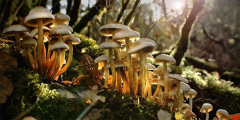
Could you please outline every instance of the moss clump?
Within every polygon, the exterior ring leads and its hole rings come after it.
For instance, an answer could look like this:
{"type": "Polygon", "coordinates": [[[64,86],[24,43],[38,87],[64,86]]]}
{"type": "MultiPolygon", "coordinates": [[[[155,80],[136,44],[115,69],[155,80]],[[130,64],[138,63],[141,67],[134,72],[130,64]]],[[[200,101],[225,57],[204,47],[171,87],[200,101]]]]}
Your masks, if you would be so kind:
{"type": "Polygon", "coordinates": [[[51,89],[50,85],[48,84],[41,83],[41,79],[38,74],[31,72],[28,73],[25,69],[15,69],[17,70],[11,72],[5,75],[11,80],[14,88],[12,95],[8,98],[6,103],[2,106],[4,111],[2,111],[0,119],[10,119],[14,118],[18,115],[23,112],[27,112],[26,114],[34,117],[38,119],[74,119],[82,112],[85,107],[82,105],[84,105],[81,100],[74,100],[68,99],[59,95],[59,94],[55,89],[51,89]]]}
{"type": "Polygon", "coordinates": [[[134,120],[138,120],[142,119],[145,120],[149,120],[158,119],[157,115],[157,111],[160,109],[162,109],[160,105],[157,105],[150,101],[144,99],[140,99],[139,102],[141,104],[134,102],[133,98],[127,95],[120,95],[118,92],[114,91],[109,91],[111,92],[106,92],[103,94],[101,93],[99,94],[105,96],[106,100],[107,101],[103,104],[103,108],[104,110],[101,114],[103,115],[98,119],[103,120],[107,119],[110,120],[114,120],[118,119],[123,120],[127,120],[131,119],[134,120]]]}

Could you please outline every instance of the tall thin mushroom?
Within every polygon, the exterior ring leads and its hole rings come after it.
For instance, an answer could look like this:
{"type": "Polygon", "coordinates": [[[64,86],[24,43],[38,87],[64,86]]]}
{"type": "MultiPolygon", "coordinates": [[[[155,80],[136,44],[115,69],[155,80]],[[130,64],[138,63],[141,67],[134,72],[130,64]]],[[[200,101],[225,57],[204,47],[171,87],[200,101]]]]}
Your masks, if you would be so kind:
{"type": "Polygon", "coordinates": [[[28,26],[34,27],[38,27],[38,33],[37,50],[37,57],[38,69],[38,73],[41,75],[43,75],[43,70],[41,54],[42,54],[42,46],[44,45],[43,42],[43,26],[48,24],[52,22],[54,20],[54,16],[52,15],[50,11],[45,8],[41,6],[38,6],[36,7],[30,11],[28,15],[26,17],[24,21],[24,23],[28,26]]]}

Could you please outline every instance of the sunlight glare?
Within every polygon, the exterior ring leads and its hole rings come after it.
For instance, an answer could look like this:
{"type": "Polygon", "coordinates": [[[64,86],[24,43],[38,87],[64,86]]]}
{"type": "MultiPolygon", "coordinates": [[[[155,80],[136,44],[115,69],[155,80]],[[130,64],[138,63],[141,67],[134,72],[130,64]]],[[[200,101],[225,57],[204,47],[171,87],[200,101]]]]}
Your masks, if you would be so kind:
{"type": "Polygon", "coordinates": [[[177,1],[175,4],[175,8],[173,9],[180,9],[184,6],[183,2],[177,1]]]}

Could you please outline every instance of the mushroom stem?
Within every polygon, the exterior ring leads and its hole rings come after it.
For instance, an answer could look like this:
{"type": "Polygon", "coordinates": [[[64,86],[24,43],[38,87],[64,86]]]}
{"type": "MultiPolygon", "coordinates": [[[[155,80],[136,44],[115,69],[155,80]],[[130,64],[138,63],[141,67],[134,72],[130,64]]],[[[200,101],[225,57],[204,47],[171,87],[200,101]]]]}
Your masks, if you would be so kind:
{"type": "Polygon", "coordinates": [[[70,65],[72,61],[73,55],[73,49],[72,42],[68,42],[67,44],[69,48],[69,53],[68,57],[67,62],[62,69],[58,71],[57,76],[61,75],[63,73],[67,70],[70,65]]]}
{"type": "Polygon", "coordinates": [[[207,108],[206,111],[206,120],[209,120],[209,113],[207,108]]]}
{"type": "Polygon", "coordinates": [[[123,68],[120,68],[121,77],[123,81],[126,91],[126,92],[129,96],[130,92],[129,81],[128,82],[127,76],[123,68]]]}
{"type": "Polygon", "coordinates": [[[42,75],[42,70],[43,72],[42,64],[42,60],[41,56],[42,52],[43,40],[43,30],[42,19],[38,19],[38,34],[37,49],[37,58],[38,68],[38,72],[40,75],[41,77],[42,75]]]}
{"type": "Polygon", "coordinates": [[[163,61],[163,71],[164,75],[163,73],[164,83],[164,99],[163,106],[166,106],[168,102],[169,94],[168,96],[169,92],[169,87],[168,89],[169,86],[168,81],[167,77],[168,79],[167,72],[167,65],[166,61],[163,61]]]}
{"type": "Polygon", "coordinates": [[[25,60],[28,65],[31,70],[32,68],[32,66],[31,66],[28,54],[28,45],[27,47],[25,44],[24,49],[26,55],[25,60]]]}
{"type": "MultiPolygon", "coordinates": [[[[127,54],[127,65],[128,75],[130,86],[130,95],[135,95],[135,91],[133,90],[135,90],[134,85],[133,75],[133,71],[131,59],[131,54],[127,54]]],[[[130,46],[130,39],[129,38],[125,38],[126,42],[126,53],[128,53],[130,46]]]]}
{"type": "Polygon", "coordinates": [[[29,45],[27,48],[27,53],[26,53],[29,60],[28,59],[31,69],[34,70],[34,61],[31,54],[31,49],[29,45]]]}
{"type": "Polygon", "coordinates": [[[192,111],[192,105],[193,107],[192,98],[193,100],[192,96],[190,96],[189,101],[190,109],[188,110],[192,111]]]}
{"type": "MultiPolygon", "coordinates": [[[[121,79],[120,68],[116,68],[117,75],[116,79],[117,77],[116,81],[117,79],[117,89],[121,94],[122,92],[122,84],[121,79]]],[[[119,52],[120,54],[120,49],[114,49],[114,53],[115,59],[116,62],[120,62],[120,56],[119,52]]]]}
{"type": "Polygon", "coordinates": [[[37,59],[36,49],[36,45],[33,46],[34,60],[34,69],[36,72],[38,68],[37,59]]]}
{"type": "Polygon", "coordinates": [[[42,59],[42,67],[43,71],[42,71],[44,75],[46,71],[46,49],[44,44],[43,42],[42,51],[42,55],[41,53],[42,57],[41,55],[42,59]]]}
{"type": "Polygon", "coordinates": [[[104,61],[104,70],[105,76],[104,87],[108,87],[109,73],[109,69],[105,66],[107,65],[107,61],[104,61]]]}
{"type": "Polygon", "coordinates": [[[60,67],[60,63],[61,55],[62,51],[61,53],[59,48],[57,51],[56,57],[57,55],[57,61],[56,59],[57,63],[56,61],[56,66],[52,74],[50,79],[51,81],[52,82],[56,76],[58,71],[60,67]]]}
{"type": "Polygon", "coordinates": [[[116,74],[115,67],[113,59],[113,53],[112,49],[109,49],[109,53],[110,63],[112,74],[112,82],[111,86],[113,90],[115,89],[116,79],[116,74]]]}
{"type": "Polygon", "coordinates": [[[133,80],[135,81],[134,88],[134,96],[136,96],[138,92],[138,87],[139,83],[138,78],[138,72],[136,68],[133,72],[133,80]]]}
{"type": "Polygon", "coordinates": [[[20,34],[21,33],[17,32],[15,34],[16,47],[18,47],[16,49],[17,55],[20,55],[20,44],[21,46],[20,41],[20,34]]]}
{"type": "MultiPolygon", "coordinates": [[[[144,95],[146,96],[147,94],[148,98],[149,99],[150,99],[152,95],[151,85],[149,75],[148,68],[143,69],[145,70],[144,74],[145,72],[146,81],[146,85],[144,91],[144,95]]],[[[145,64],[146,66],[146,63],[145,64]]]]}
{"type": "Polygon", "coordinates": [[[178,109],[179,101],[179,96],[180,86],[180,82],[181,81],[177,80],[177,92],[175,96],[174,94],[174,107],[178,109]]]}
{"type": "MultiPolygon", "coordinates": [[[[49,67],[48,71],[47,78],[50,78],[55,67],[56,63],[56,57],[53,57],[53,59],[49,67]]],[[[56,54],[52,54],[55,56],[56,56],[56,54]]]]}
{"type": "Polygon", "coordinates": [[[141,97],[145,96],[144,95],[144,90],[143,92],[144,88],[145,81],[144,74],[144,69],[145,69],[144,65],[145,67],[144,62],[144,58],[145,60],[144,56],[145,52],[144,54],[142,50],[139,51],[140,63],[140,68],[139,73],[140,71],[139,78],[139,83],[138,92],[141,97]]]}

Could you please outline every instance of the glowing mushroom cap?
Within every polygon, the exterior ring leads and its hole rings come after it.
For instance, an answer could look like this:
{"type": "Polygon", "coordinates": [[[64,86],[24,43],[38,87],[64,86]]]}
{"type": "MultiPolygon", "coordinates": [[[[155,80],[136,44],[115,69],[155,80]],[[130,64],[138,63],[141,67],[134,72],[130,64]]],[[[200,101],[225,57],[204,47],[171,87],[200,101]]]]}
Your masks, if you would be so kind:
{"type": "Polygon", "coordinates": [[[50,11],[45,8],[41,6],[38,6],[36,7],[30,11],[28,15],[26,17],[24,21],[24,23],[28,26],[37,27],[38,25],[38,19],[42,19],[42,24],[45,25],[49,24],[50,23],[54,20],[54,16],[52,15],[50,11]]]}
{"type": "Polygon", "coordinates": [[[194,89],[190,89],[187,93],[186,91],[185,97],[187,98],[191,98],[189,97],[194,98],[197,94],[197,93],[194,89]]]}
{"type": "Polygon", "coordinates": [[[64,14],[59,12],[60,13],[53,14],[54,18],[55,18],[53,22],[53,25],[56,25],[60,23],[68,24],[70,20],[70,19],[69,15],[64,14]]]}
{"type": "Polygon", "coordinates": [[[138,40],[138,41],[133,42],[133,43],[130,47],[129,52],[128,50],[128,54],[139,52],[141,50],[145,53],[149,53],[153,51],[154,50],[156,46],[150,42],[142,42],[138,40]]]}
{"type": "Polygon", "coordinates": [[[220,110],[217,110],[216,114],[218,118],[222,118],[222,120],[229,120],[229,114],[226,110],[222,109],[218,109],[220,110]]]}
{"type": "Polygon", "coordinates": [[[59,27],[64,28],[68,30],[72,33],[73,31],[72,27],[63,23],[59,23],[61,24],[58,24],[52,28],[58,28],[59,27]]]}
{"type": "Polygon", "coordinates": [[[28,28],[22,25],[18,24],[14,25],[12,25],[7,28],[3,31],[4,36],[15,36],[13,35],[17,32],[27,32],[30,30],[28,28]]]}
{"type": "Polygon", "coordinates": [[[75,44],[80,44],[81,42],[81,40],[77,37],[70,34],[71,35],[67,35],[63,36],[63,40],[65,43],[68,42],[72,42],[72,44],[77,45],[75,44]]]}
{"type": "Polygon", "coordinates": [[[212,105],[208,103],[204,103],[201,108],[200,111],[201,112],[203,113],[210,112],[213,110],[213,106],[212,105]]]}
{"type": "Polygon", "coordinates": [[[112,36],[113,33],[116,33],[124,29],[129,29],[129,27],[121,24],[109,23],[111,24],[106,24],[100,27],[99,29],[99,33],[105,36],[112,36]]]}
{"type": "MultiPolygon", "coordinates": [[[[46,36],[50,33],[50,29],[48,27],[44,26],[43,27],[43,35],[46,36]]],[[[32,37],[36,35],[37,35],[38,31],[38,27],[37,27],[31,31],[31,35],[32,37]]]]}
{"type": "Polygon", "coordinates": [[[110,60],[108,55],[100,55],[102,56],[98,56],[94,61],[94,63],[102,62],[105,61],[109,61],[110,60]]]}
{"type": "Polygon", "coordinates": [[[188,83],[188,80],[181,76],[182,75],[176,74],[169,74],[168,77],[173,78],[182,82],[187,83],[188,83]]]}
{"type": "Polygon", "coordinates": [[[157,68],[155,66],[150,63],[147,63],[147,66],[148,70],[155,70],[157,68]]]}
{"type": "Polygon", "coordinates": [[[62,51],[65,51],[69,49],[68,45],[62,42],[57,42],[50,47],[50,51],[53,51],[59,49],[62,51]]]}
{"type": "Polygon", "coordinates": [[[35,118],[31,116],[26,116],[28,117],[25,117],[21,120],[37,120],[35,118]]]}
{"type": "Polygon", "coordinates": [[[119,48],[122,46],[120,44],[112,40],[106,40],[106,41],[102,43],[99,45],[99,49],[110,49],[119,48]]]}
{"type": "Polygon", "coordinates": [[[173,57],[169,57],[171,56],[164,54],[160,54],[162,55],[158,55],[155,59],[155,64],[159,64],[163,62],[164,61],[166,61],[168,63],[176,63],[176,61],[173,57]]]}
{"type": "Polygon", "coordinates": [[[189,85],[183,82],[181,82],[180,85],[180,89],[182,89],[184,91],[189,91],[191,89],[189,85]]]}
{"type": "Polygon", "coordinates": [[[188,110],[187,110],[183,117],[184,119],[191,118],[191,117],[195,118],[196,116],[192,111],[188,110]]]}
{"type": "Polygon", "coordinates": [[[141,35],[137,32],[129,29],[124,29],[118,32],[114,35],[114,39],[128,38],[133,39],[141,37],[139,36],[141,35]]]}
{"type": "Polygon", "coordinates": [[[21,44],[26,45],[36,45],[37,43],[37,41],[33,38],[29,36],[28,36],[23,39],[25,40],[22,40],[21,44]]]}

